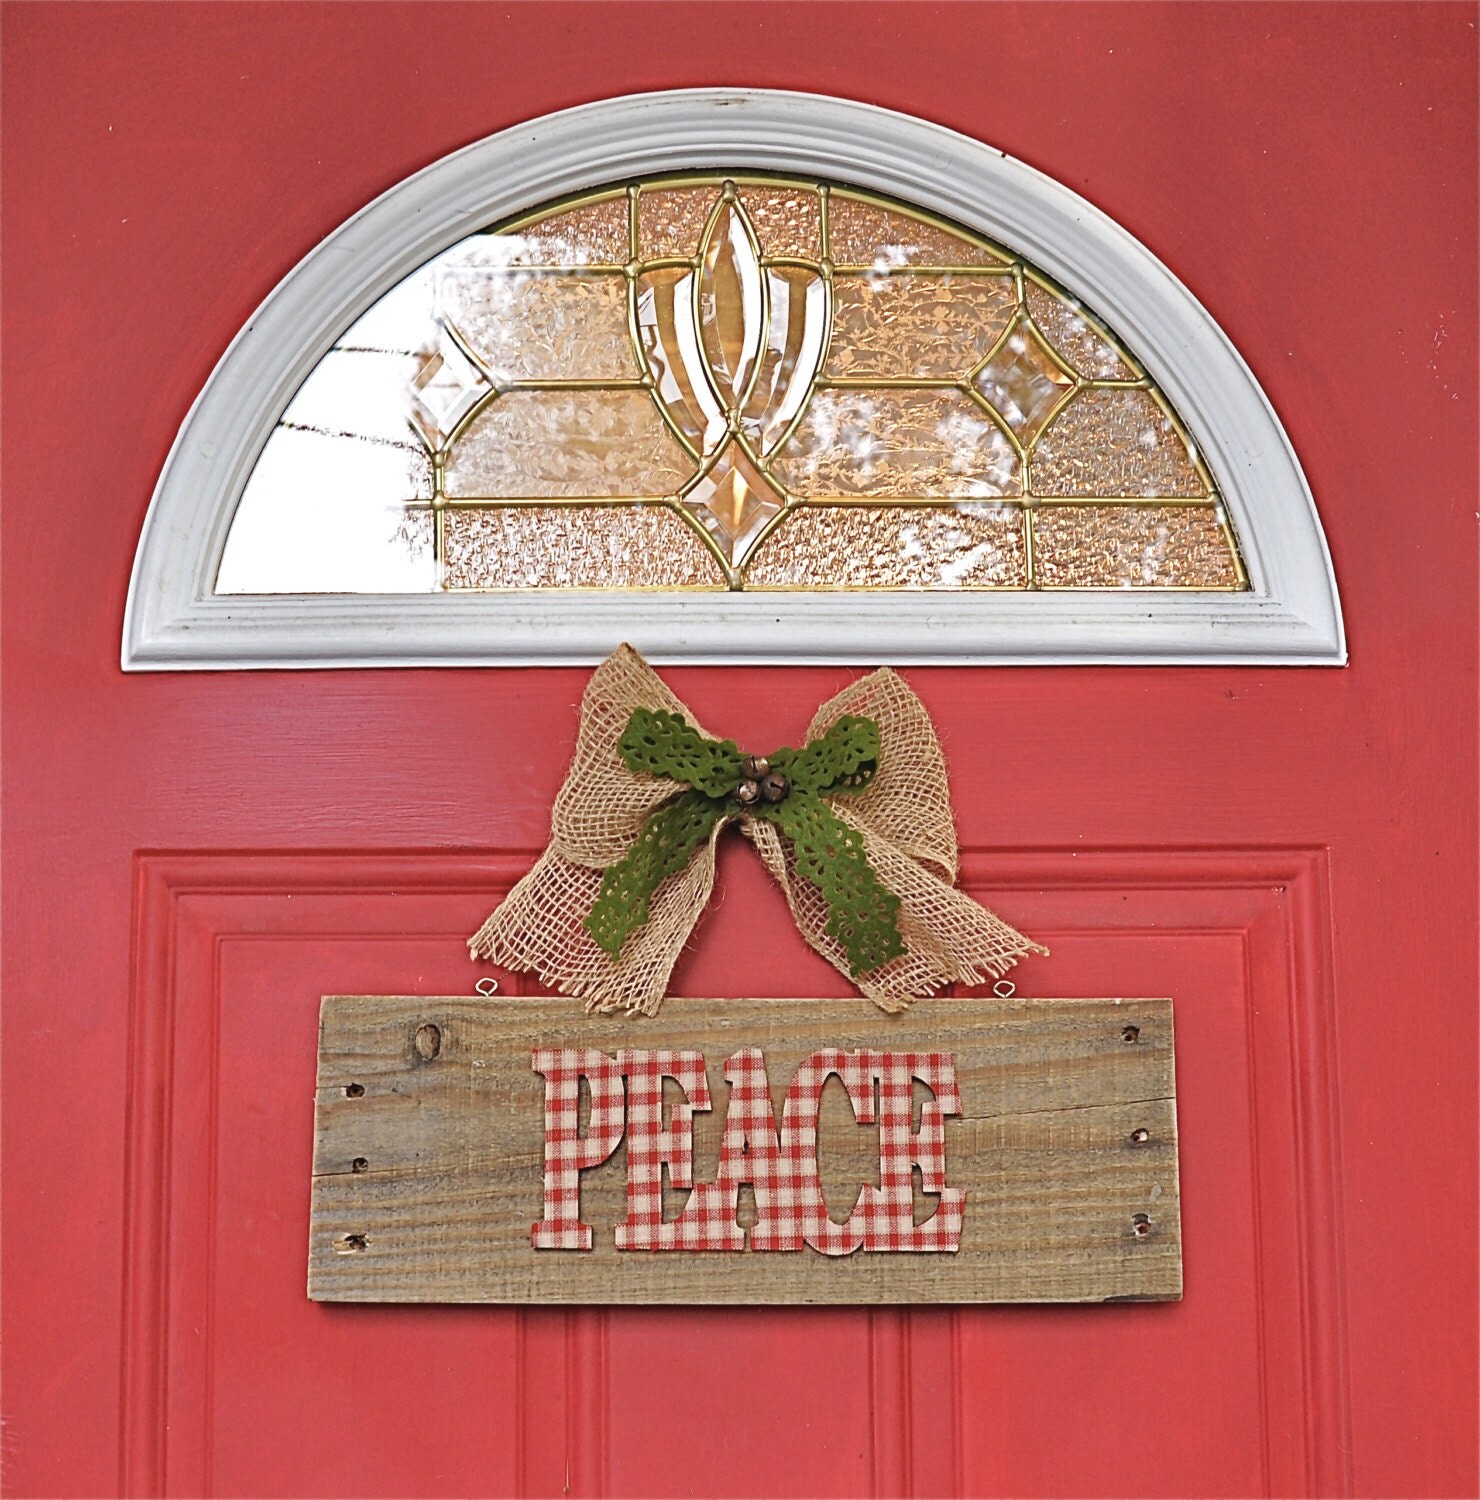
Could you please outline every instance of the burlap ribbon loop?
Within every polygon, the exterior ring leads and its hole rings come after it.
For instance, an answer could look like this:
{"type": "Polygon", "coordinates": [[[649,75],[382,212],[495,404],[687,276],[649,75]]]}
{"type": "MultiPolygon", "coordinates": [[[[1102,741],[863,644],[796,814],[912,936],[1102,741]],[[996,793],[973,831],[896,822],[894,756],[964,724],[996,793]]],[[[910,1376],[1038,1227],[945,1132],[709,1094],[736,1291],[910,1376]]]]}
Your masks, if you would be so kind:
{"type": "Polygon", "coordinates": [[[732,741],[714,741],[636,652],[624,645],[596,670],[584,695],[575,757],[553,809],[550,846],[468,944],[473,954],[509,968],[532,971],[560,992],[584,998],[589,1011],[655,1014],[670,975],[713,890],[716,840],[736,819],[784,891],[802,937],[882,1008],[894,1012],[949,982],[976,984],[1001,975],[1022,956],[1047,951],[954,888],[958,856],[943,755],[925,708],[899,676],[884,668],[851,685],[818,709],[801,750],[776,752],[793,790],[773,807],[744,808],[731,796],[741,758],[732,741]]]}

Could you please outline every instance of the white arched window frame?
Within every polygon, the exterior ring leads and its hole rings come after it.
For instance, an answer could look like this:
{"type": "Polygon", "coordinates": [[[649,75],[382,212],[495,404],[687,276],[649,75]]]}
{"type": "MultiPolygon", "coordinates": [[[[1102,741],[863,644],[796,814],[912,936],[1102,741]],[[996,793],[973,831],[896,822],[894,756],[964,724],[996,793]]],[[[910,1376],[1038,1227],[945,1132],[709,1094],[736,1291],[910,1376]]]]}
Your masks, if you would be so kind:
{"type": "Polygon", "coordinates": [[[278,285],[230,346],[187,416],[163,469],[141,535],[129,591],[121,661],[126,670],[443,665],[590,664],[626,639],[656,662],[1237,663],[1342,665],[1347,657],[1338,592],[1314,502],[1286,435],[1251,371],[1200,303],[1146,247],[1072,191],[988,146],[922,120],[842,99],[767,91],[697,90],[606,99],[510,128],[443,159],[391,189],[334,232],[278,285]],[[348,326],[400,280],[470,233],[541,203],[623,180],[691,169],[813,175],[907,200],[1012,248],[1092,306],[1124,340],[1177,409],[1216,477],[1240,541],[1251,588],[1241,592],[661,594],[214,595],[213,584],[236,506],[265,442],[300,384],[348,326]]]}

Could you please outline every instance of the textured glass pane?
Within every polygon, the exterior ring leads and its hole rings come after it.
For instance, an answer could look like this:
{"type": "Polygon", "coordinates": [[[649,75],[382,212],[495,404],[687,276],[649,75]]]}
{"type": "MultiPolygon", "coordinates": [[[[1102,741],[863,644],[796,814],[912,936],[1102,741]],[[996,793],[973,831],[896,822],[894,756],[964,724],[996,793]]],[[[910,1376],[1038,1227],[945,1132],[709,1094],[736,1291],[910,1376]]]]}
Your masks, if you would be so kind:
{"type": "Polygon", "coordinates": [[[554,213],[514,231],[496,237],[500,242],[495,252],[500,263],[569,266],[592,264],[622,265],[629,259],[629,205],[624,192],[610,198],[554,213]]]}
{"type": "Polygon", "coordinates": [[[626,278],[613,274],[567,276],[462,267],[444,272],[439,283],[442,313],[498,383],[537,379],[635,379],[639,373],[628,325],[626,278]]]}
{"type": "Polygon", "coordinates": [[[1134,380],[1137,375],[1121,358],[1111,343],[1104,338],[1077,306],[1030,281],[1026,287],[1027,306],[1039,329],[1064,361],[1084,378],[1095,380],[1134,380]]]}
{"type": "Polygon", "coordinates": [[[877,275],[838,276],[834,282],[834,323],[826,374],[845,377],[943,378],[964,376],[980,363],[1009,324],[1015,310],[1015,289],[1010,276],[923,276],[877,275]]]}
{"type": "Polygon", "coordinates": [[[420,449],[280,426],[272,435],[257,462],[235,513],[215,585],[217,594],[302,592],[309,593],[426,592],[436,587],[429,514],[405,510],[403,501],[431,494],[430,464],[420,449]]]}
{"type": "Polygon", "coordinates": [[[932,223],[835,192],[829,198],[829,239],[831,258],[838,266],[866,266],[882,268],[909,265],[979,265],[1004,263],[1000,257],[964,237],[932,223]]]}
{"type": "Polygon", "coordinates": [[[446,513],[444,583],[449,589],[620,588],[726,587],[724,579],[704,542],[687,523],[668,509],[656,506],[589,507],[522,506],[482,510],[451,510],[446,513]]]}
{"type": "Polygon", "coordinates": [[[1024,587],[1026,582],[1022,515],[1015,507],[968,504],[954,507],[797,506],[758,549],[745,577],[748,588],[972,589],[1024,587]]]}
{"type": "Polygon", "coordinates": [[[1181,506],[1048,506],[1034,513],[1035,578],[1041,588],[1145,588],[1168,587],[1238,588],[1238,573],[1216,506],[1185,505],[1181,506]]]}
{"type": "Polygon", "coordinates": [[[1124,389],[1086,389],[1074,397],[1048,427],[1032,452],[1031,469],[1033,493],[1047,497],[1146,497],[1203,495],[1207,491],[1189,458],[1188,449],[1169,418],[1147,391],[1124,389]]]}
{"type": "Polygon", "coordinates": [[[794,494],[808,496],[985,498],[1020,493],[1018,461],[1005,435],[975,403],[955,390],[874,389],[818,391],[795,434],[783,447],[774,468],[782,483],[794,494]]]}
{"type": "Polygon", "coordinates": [[[721,196],[719,183],[708,186],[644,189],[639,196],[638,250],[640,258],[646,260],[671,256],[697,257],[708,216],[721,196]]]}
{"type": "Polygon", "coordinates": [[[739,189],[739,198],[754,224],[763,254],[772,257],[790,257],[817,261],[821,255],[821,238],[819,197],[815,189],[748,185],[739,189]]]}
{"type": "Polygon", "coordinates": [[[663,422],[652,399],[642,391],[513,391],[496,398],[474,418],[446,462],[446,492],[451,496],[663,496],[675,492],[695,468],[663,422]]]}

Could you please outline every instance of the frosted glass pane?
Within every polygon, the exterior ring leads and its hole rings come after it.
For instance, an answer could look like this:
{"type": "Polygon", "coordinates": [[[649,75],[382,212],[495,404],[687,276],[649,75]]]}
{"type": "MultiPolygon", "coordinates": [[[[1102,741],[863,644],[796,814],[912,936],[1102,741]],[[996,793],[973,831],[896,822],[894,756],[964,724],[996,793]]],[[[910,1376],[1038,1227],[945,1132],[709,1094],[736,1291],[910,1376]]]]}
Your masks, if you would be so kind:
{"type": "Polygon", "coordinates": [[[1005,263],[1004,259],[979,243],[927,221],[865,201],[835,193],[830,196],[828,215],[831,258],[836,265],[887,268],[908,265],[972,266],[1005,263]]]}
{"type": "Polygon", "coordinates": [[[498,262],[525,265],[576,266],[592,264],[623,265],[629,258],[629,213],[626,194],[619,193],[609,198],[551,214],[499,236],[498,262]]]}
{"type": "Polygon", "coordinates": [[[649,189],[640,193],[638,208],[638,249],[640,257],[645,260],[666,257],[696,258],[708,216],[720,197],[718,184],[708,186],[649,189]]]}
{"type": "Polygon", "coordinates": [[[675,492],[693,470],[647,392],[570,390],[566,391],[514,391],[497,397],[475,417],[449,455],[446,467],[446,493],[454,497],[547,496],[664,496],[675,492]]]}
{"type": "Polygon", "coordinates": [[[818,391],[795,434],[783,447],[774,471],[793,494],[810,497],[983,498],[1021,493],[1017,458],[1006,436],[976,404],[955,390],[872,389],[818,391]]]}
{"type": "Polygon", "coordinates": [[[520,506],[473,510],[452,509],[446,515],[445,587],[462,590],[501,590],[555,588],[622,588],[725,587],[725,580],[708,548],[691,527],[669,509],[653,506],[594,507],[520,506]]]}
{"type": "Polygon", "coordinates": [[[1034,494],[1047,497],[1129,497],[1196,496],[1208,493],[1191,461],[1188,449],[1169,417],[1147,391],[1130,389],[1090,389],[1076,395],[1046,429],[1033,451],[1031,469],[1034,494]]]}
{"type": "Polygon", "coordinates": [[[740,189],[739,198],[754,224],[763,254],[767,256],[800,258],[815,261],[821,257],[821,227],[819,195],[814,188],[789,188],[747,185],[740,189]]]}
{"type": "Polygon", "coordinates": [[[1026,288],[1027,307],[1039,329],[1062,359],[1082,377],[1093,380],[1134,380],[1136,374],[1080,308],[1058,295],[1029,282],[1026,288]]]}
{"type": "Polygon", "coordinates": [[[1041,588],[1132,588],[1185,587],[1233,589],[1240,586],[1237,570],[1216,506],[1069,506],[1040,508],[1034,515],[1035,575],[1041,588]]]}
{"type": "Polygon", "coordinates": [[[834,327],[825,374],[850,378],[963,377],[981,363],[1011,321],[1017,305],[1013,280],[1007,276],[915,276],[901,274],[839,276],[834,283],[834,327]]]}
{"type": "Polygon", "coordinates": [[[1022,588],[1027,583],[1022,514],[1016,507],[966,503],[960,506],[804,506],[796,508],[759,547],[745,577],[749,588],[963,589],[1022,588]]]}
{"type": "Polygon", "coordinates": [[[568,276],[514,271],[458,268],[444,273],[440,283],[442,314],[495,381],[503,385],[517,380],[636,379],[639,372],[629,330],[626,279],[614,273],[568,276]]]}

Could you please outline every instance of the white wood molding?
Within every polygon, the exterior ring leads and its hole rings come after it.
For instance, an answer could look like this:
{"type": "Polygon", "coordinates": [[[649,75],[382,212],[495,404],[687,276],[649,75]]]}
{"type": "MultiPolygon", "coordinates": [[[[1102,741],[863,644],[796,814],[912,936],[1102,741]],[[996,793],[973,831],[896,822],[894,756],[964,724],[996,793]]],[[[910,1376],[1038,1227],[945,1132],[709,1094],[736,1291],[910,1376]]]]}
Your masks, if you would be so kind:
{"type": "Polygon", "coordinates": [[[280,283],[232,342],[186,417],[162,471],[142,532],[129,589],[121,657],[125,670],[458,665],[590,664],[626,639],[656,662],[1344,664],[1346,651],[1338,591],[1314,502],[1286,435],[1252,373],[1203,307],[1143,245],[1071,190],[986,145],[916,118],[837,98],[771,91],[702,89],[616,98],[577,107],[508,129],[454,153],[394,187],[336,230],[280,283]],[[678,170],[746,168],[824,177],[903,198],[999,240],[1050,274],[1109,321],[1179,411],[1217,479],[1242,543],[1252,588],[1242,595],[1100,591],[1082,593],[318,595],[213,596],[211,589],[236,505],[265,442],[300,383],[348,325],[406,275],[471,232],[541,201],[634,177],[678,170]]]}

